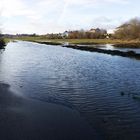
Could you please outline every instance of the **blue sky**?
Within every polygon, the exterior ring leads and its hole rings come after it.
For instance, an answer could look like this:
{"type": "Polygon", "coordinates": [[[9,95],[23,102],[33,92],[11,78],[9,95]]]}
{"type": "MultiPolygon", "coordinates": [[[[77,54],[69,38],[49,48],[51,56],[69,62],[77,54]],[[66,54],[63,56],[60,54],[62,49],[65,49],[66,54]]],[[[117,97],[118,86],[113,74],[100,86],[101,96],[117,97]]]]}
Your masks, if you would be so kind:
{"type": "Polygon", "coordinates": [[[86,30],[92,28],[104,28],[110,31],[114,29],[121,24],[126,21],[132,18],[139,17],[140,10],[139,6],[140,2],[139,0],[107,0],[0,0],[0,23],[1,29],[3,33],[10,33],[14,34],[19,33],[32,33],[43,34],[55,32],[54,33],[62,32],[66,30],[71,30],[84,29],[86,30]]]}

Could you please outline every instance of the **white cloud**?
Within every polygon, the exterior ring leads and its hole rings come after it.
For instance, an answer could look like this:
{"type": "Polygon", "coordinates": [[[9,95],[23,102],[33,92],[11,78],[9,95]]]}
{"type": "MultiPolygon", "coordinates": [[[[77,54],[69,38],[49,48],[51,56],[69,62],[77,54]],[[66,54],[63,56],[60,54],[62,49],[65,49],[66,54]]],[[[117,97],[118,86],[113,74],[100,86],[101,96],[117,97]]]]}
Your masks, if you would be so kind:
{"type": "Polygon", "coordinates": [[[8,0],[1,0],[0,2],[2,14],[3,15],[1,16],[8,17],[19,15],[23,15],[29,11],[24,10],[25,6],[24,8],[24,5],[21,0],[10,0],[12,1],[8,0]]]}
{"type": "Polygon", "coordinates": [[[15,32],[24,33],[33,33],[35,32],[41,34],[41,33],[54,32],[60,32],[69,29],[87,28],[91,26],[98,26],[105,27],[109,28],[109,25],[112,29],[112,24],[115,23],[112,18],[107,18],[109,17],[105,15],[103,11],[101,15],[98,11],[94,13],[95,9],[99,9],[104,8],[104,5],[111,4],[122,4],[120,5],[128,4],[130,0],[0,0],[0,11],[2,11],[1,16],[1,17],[3,21],[3,31],[6,32],[17,33],[15,32]]]}
{"type": "Polygon", "coordinates": [[[123,4],[129,4],[129,0],[105,0],[105,1],[114,3],[123,4]]]}
{"type": "Polygon", "coordinates": [[[0,0],[0,5],[1,5],[0,9],[2,10],[2,16],[7,17],[22,15],[23,15],[27,16],[32,17],[36,15],[38,15],[37,16],[50,11],[55,10],[58,8],[60,10],[64,7],[70,5],[82,5],[84,6],[90,4],[95,5],[104,3],[108,2],[109,3],[128,3],[128,0],[58,0],[33,0],[32,3],[33,1],[32,5],[28,5],[28,2],[24,2],[28,0],[0,0]]]}
{"type": "Polygon", "coordinates": [[[81,5],[82,4],[87,5],[85,4],[90,4],[94,5],[104,3],[115,3],[122,4],[126,4],[130,1],[128,0],[64,0],[65,3],[72,4],[76,4],[81,5]]]}

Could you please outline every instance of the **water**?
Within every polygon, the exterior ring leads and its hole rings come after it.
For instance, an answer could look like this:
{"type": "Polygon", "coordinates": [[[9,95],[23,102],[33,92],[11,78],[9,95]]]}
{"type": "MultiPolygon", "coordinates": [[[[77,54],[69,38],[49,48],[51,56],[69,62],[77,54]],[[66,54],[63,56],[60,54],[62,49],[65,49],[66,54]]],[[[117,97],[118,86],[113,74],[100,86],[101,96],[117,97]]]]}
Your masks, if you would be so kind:
{"type": "Polygon", "coordinates": [[[140,61],[138,60],[116,56],[114,56],[77,50],[69,48],[65,48],[58,46],[43,45],[35,43],[23,42],[21,41],[16,43],[9,43],[5,51],[0,53],[0,81],[10,84],[12,89],[16,94],[37,100],[59,104],[72,108],[78,111],[92,127],[98,131],[103,137],[103,139],[108,140],[112,139],[115,140],[140,140],[140,99],[133,99],[133,96],[140,96],[140,61]],[[124,91],[124,95],[120,93],[124,91]]]}
{"type": "Polygon", "coordinates": [[[105,44],[107,45],[95,45],[95,47],[98,47],[102,49],[111,50],[119,50],[125,52],[129,51],[133,51],[137,53],[140,53],[140,48],[129,48],[121,47],[123,48],[119,47],[116,47],[110,44],[105,44]]]}

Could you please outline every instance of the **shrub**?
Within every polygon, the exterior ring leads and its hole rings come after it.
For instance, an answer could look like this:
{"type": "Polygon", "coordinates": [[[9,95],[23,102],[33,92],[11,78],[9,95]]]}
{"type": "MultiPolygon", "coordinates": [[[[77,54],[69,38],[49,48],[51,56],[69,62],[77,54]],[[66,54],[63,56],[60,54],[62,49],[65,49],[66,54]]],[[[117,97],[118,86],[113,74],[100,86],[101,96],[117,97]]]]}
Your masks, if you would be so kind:
{"type": "Polygon", "coordinates": [[[3,48],[7,45],[6,44],[3,38],[0,38],[0,49],[5,49],[3,48]]]}

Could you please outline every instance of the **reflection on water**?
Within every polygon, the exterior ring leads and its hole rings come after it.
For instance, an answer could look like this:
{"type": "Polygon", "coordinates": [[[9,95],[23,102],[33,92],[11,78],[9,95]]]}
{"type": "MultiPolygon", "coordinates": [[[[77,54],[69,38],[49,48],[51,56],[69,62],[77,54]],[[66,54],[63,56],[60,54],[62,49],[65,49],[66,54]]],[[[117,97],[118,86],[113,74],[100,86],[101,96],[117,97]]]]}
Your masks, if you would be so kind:
{"type": "Polygon", "coordinates": [[[13,90],[15,90],[18,94],[39,100],[61,104],[65,106],[71,107],[75,109],[80,112],[83,117],[87,120],[90,125],[103,135],[104,139],[109,140],[109,139],[118,140],[131,140],[140,139],[140,100],[132,98],[135,95],[140,96],[140,61],[122,57],[103,54],[94,53],[56,46],[42,45],[34,43],[24,42],[19,42],[17,43],[10,43],[2,54],[0,54],[0,80],[10,84],[13,90]]]}
{"type": "Polygon", "coordinates": [[[123,48],[112,46],[114,45],[107,44],[105,45],[97,45],[94,47],[99,47],[103,49],[112,50],[119,50],[125,52],[129,51],[133,51],[137,53],[140,53],[140,48],[133,48],[135,49],[131,48],[125,48],[121,47],[123,48]]]}

